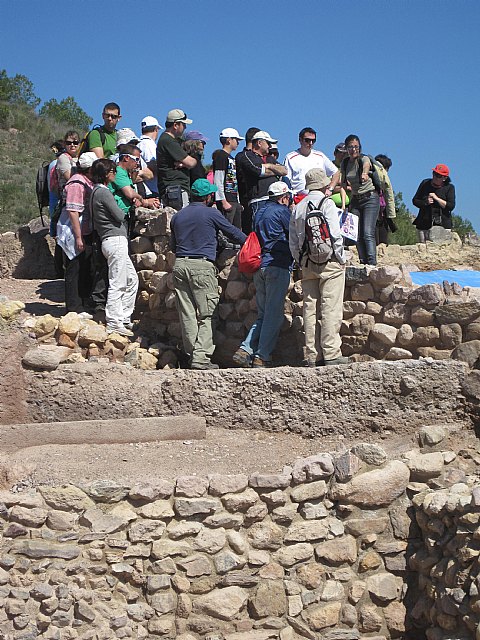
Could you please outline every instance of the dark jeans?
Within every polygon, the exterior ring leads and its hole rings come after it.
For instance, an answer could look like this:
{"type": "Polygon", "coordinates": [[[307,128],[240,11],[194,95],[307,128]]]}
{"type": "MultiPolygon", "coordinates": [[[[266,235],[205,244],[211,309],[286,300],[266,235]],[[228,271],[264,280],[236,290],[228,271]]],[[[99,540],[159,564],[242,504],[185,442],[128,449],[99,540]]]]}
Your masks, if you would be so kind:
{"type": "Polygon", "coordinates": [[[93,243],[93,266],[94,272],[91,296],[94,311],[102,311],[105,309],[106,305],[108,290],[108,263],[101,250],[101,242],[96,234],[93,243]]]}
{"type": "Polygon", "coordinates": [[[359,216],[359,232],[357,244],[357,249],[361,264],[376,265],[376,240],[375,236],[376,226],[380,206],[378,193],[373,190],[368,197],[356,196],[353,197],[350,205],[350,211],[359,216]]]}
{"type": "Polygon", "coordinates": [[[69,259],[64,253],[65,281],[65,303],[67,312],[73,312],[82,313],[90,304],[90,298],[92,289],[94,268],[93,263],[93,254],[91,241],[84,238],[85,244],[85,250],[73,259],[69,259]]]}
{"type": "Polygon", "coordinates": [[[226,217],[228,221],[236,227],[240,229],[242,228],[242,206],[237,202],[231,202],[231,208],[228,212],[224,211],[221,201],[215,203],[219,211],[226,217]]]}

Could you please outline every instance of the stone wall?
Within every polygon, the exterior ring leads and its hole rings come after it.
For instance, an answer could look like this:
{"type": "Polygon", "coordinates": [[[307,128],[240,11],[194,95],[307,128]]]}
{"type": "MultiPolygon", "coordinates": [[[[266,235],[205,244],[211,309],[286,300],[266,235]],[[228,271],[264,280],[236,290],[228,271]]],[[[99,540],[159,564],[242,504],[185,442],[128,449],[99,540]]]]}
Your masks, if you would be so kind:
{"type": "MultiPolygon", "coordinates": [[[[448,358],[459,344],[480,338],[480,303],[469,290],[448,283],[415,287],[412,283],[407,267],[384,266],[376,268],[347,267],[343,325],[342,330],[343,354],[359,359],[378,359],[397,360],[430,356],[436,359],[448,358]]],[[[143,328],[165,343],[176,343],[181,335],[175,305],[174,287],[171,272],[174,262],[174,254],[168,249],[169,237],[169,223],[173,210],[165,209],[159,215],[143,212],[144,219],[136,226],[137,237],[132,240],[132,258],[139,274],[140,286],[138,309],[141,314],[143,328]]],[[[222,291],[219,309],[219,323],[216,338],[217,347],[215,359],[226,367],[256,317],[253,279],[238,272],[234,250],[227,249],[219,255],[219,285],[222,291]]],[[[299,365],[303,358],[303,330],[301,281],[293,281],[285,303],[284,324],[274,357],[277,364],[299,365]]]]}
{"type": "MultiPolygon", "coordinates": [[[[86,486],[42,487],[31,493],[0,492],[0,637],[4,640],[59,639],[165,638],[223,640],[311,639],[334,640],[421,638],[430,622],[443,629],[473,627],[480,619],[474,571],[478,569],[477,510],[469,507],[477,478],[455,468],[453,451],[436,450],[447,434],[441,427],[422,428],[418,438],[423,449],[412,449],[399,460],[390,460],[379,445],[359,444],[347,451],[299,459],[279,473],[226,476],[178,477],[174,483],[158,479],[150,485],[124,486],[98,480],[86,486]],[[419,508],[418,525],[412,512],[419,508]]],[[[443,637],[428,630],[429,639],[443,637]]]]}

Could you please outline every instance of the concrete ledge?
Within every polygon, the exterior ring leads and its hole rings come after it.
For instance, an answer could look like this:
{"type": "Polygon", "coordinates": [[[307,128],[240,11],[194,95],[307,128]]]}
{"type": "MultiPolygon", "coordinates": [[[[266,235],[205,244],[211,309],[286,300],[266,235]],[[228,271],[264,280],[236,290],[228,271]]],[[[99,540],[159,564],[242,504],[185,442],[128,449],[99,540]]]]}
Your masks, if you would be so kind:
{"type": "Polygon", "coordinates": [[[186,412],[206,418],[207,426],[296,432],[308,437],[337,434],[356,438],[387,430],[398,433],[412,432],[420,426],[438,421],[461,421],[466,418],[465,399],[460,388],[469,369],[465,364],[457,361],[420,361],[380,361],[314,369],[285,367],[263,370],[230,369],[192,372],[183,370],[144,372],[116,365],[107,366],[91,363],[61,366],[57,371],[46,374],[25,372],[27,387],[27,408],[31,421],[46,422],[58,420],[129,418],[157,415],[178,415],[186,412]],[[90,384],[94,376],[95,385],[90,384]]]}

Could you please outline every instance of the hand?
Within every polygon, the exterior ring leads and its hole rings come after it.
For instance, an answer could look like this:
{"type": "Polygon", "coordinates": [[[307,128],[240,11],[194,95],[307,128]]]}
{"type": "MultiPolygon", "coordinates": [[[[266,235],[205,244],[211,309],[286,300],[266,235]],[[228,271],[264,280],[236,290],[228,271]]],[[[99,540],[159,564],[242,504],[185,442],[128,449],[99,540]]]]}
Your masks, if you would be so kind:
{"type": "Polygon", "coordinates": [[[174,164],[174,168],[179,169],[183,168],[184,166],[182,162],[175,162],[174,164]]]}
{"type": "Polygon", "coordinates": [[[427,203],[429,204],[433,204],[434,200],[434,194],[432,193],[430,193],[427,198],[427,203]]]}
{"type": "Polygon", "coordinates": [[[361,175],[361,182],[364,183],[368,180],[369,176],[368,177],[368,173],[363,172],[361,175]]]}
{"type": "Polygon", "coordinates": [[[155,209],[159,209],[161,205],[160,206],[160,202],[159,198],[150,198],[146,201],[148,204],[148,208],[155,209]]]}
{"type": "Polygon", "coordinates": [[[228,201],[224,200],[222,200],[222,207],[224,212],[228,212],[231,211],[232,207],[232,206],[228,201]]]}
{"type": "Polygon", "coordinates": [[[85,248],[85,247],[82,236],[81,238],[76,239],[75,243],[77,251],[79,252],[83,252],[85,248]]]}

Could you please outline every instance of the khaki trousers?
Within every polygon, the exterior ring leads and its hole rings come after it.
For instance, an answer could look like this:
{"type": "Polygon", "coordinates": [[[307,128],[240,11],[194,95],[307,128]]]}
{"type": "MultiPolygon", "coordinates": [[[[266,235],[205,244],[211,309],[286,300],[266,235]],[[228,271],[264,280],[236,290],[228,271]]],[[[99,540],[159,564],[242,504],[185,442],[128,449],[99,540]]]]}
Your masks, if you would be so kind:
{"type": "Polygon", "coordinates": [[[177,307],[181,327],[184,352],[191,358],[191,364],[203,365],[209,362],[214,351],[213,332],[212,322],[215,322],[219,298],[217,272],[214,264],[202,258],[177,258],[173,271],[177,307]]]}
{"type": "Polygon", "coordinates": [[[345,267],[336,261],[332,260],[323,265],[311,265],[302,268],[303,310],[303,314],[305,337],[305,358],[307,362],[314,363],[322,359],[331,360],[341,356],[341,343],[340,330],[343,317],[343,301],[345,282],[345,267]]]}

